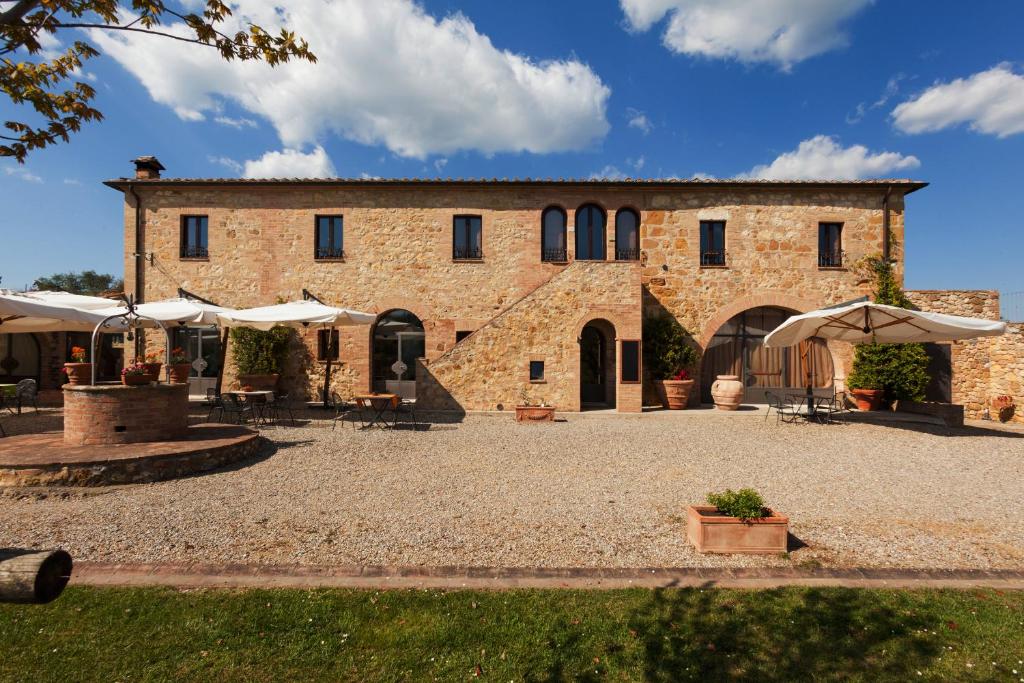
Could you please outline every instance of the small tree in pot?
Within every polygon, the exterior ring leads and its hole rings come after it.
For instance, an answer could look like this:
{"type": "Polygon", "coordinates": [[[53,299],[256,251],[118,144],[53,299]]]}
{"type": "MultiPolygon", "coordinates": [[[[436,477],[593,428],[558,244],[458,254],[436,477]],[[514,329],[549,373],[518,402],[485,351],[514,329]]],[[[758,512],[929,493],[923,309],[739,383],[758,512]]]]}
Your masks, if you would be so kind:
{"type": "Polygon", "coordinates": [[[275,389],[292,333],[291,329],[279,326],[266,331],[243,327],[231,329],[231,341],[234,354],[233,358],[240,384],[243,388],[256,389],[275,389]]]}
{"type": "Polygon", "coordinates": [[[694,382],[690,377],[689,371],[699,361],[700,355],[689,342],[690,336],[674,317],[667,315],[648,318],[644,321],[643,332],[644,364],[653,381],[663,407],[667,409],[684,409],[688,403],[694,382]]]}

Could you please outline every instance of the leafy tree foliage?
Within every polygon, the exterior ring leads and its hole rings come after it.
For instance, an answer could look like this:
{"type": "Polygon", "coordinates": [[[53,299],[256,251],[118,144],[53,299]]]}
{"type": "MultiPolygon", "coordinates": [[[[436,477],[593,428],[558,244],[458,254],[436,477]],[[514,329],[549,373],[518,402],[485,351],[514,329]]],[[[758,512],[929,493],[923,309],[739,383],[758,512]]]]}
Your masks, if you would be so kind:
{"type": "Polygon", "coordinates": [[[305,41],[283,27],[276,36],[253,24],[231,36],[217,29],[233,12],[222,0],[206,0],[202,14],[175,10],[162,0],[131,0],[131,11],[135,18],[127,22],[122,21],[118,0],[17,0],[0,4],[0,88],[14,103],[31,106],[42,122],[6,121],[7,134],[0,134],[0,156],[11,156],[23,163],[29,151],[65,141],[86,122],[103,119],[102,113],[90,105],[96,91],[87,83],[73,80],[87,60],[100,54],[85,40],[76,40],[60,55],[52,59],[22,60],[21,55],[38,56],[43,50],[40,38],[43,34],[54,35],[64,29],[86,28],[143,33],[216,49],[225,60],[261,60],[272,66],[297,58],[315,62],[316,58],[305,41]],[[162,22],[177,19],[190,29],[191,35],[184,37],[160,30],[162,22]]]}
{"type": "Polygon", "coordinates": [[[645,319],[643,326],[643,338],[644,364],[651,377],[656,380],[671,380],[679,371],[690,369],[699,361],[700,355],[689,342],[691,336],[672,315],[661,315],[645,319]]]}
{"type": "MultiPolygon", "coordinates": [[[[883,389],[887,401],[900,400],[920,401],[924,399],[929,377],[927,370],[929,360],[923,345],[918,343],[894,344],[882,344],[873,343],[856,345],[852,371],[846,383],[852,389],[883,389]]],[[[871,258],[865,263],[875,278],[875,302],[910,309],[912,305],[899,285],[893,273],[891,264],[880,258],[871,258]]]]}
{"type": "Polygon", "coordinates": [[[290,328],[278,326],[268,331],[264,331],[246,327],[232,328],[230,333],[233,350],[233,357],[237,372],[241,375],[257,375],[278,374],[285,359],[293,332],[290,328]]]}
{"type": "Polygon", "coordinates": [[[78,272],[59,273],[44,277],[37,278],[34,282],[34,289],[50,291],[65,291],[70,293],[86,295],[96,295],[109,290],[121,290],[123,286],[123,280],[115,275],[98,273],[92,269],[78,272]]]}

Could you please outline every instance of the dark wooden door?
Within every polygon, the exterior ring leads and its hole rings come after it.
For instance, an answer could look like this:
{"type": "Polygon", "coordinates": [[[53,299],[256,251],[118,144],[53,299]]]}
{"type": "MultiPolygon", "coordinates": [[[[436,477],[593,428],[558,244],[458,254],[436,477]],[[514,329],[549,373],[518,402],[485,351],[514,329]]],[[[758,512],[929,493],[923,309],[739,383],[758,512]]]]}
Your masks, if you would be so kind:
{"type": "Polygon", "coordinates": [[[604,366],[605,350],[605,341],[603,335],[596,328],[588,326],[584,328],[581,334],[580,350],[581,358],[581,402],[586,403],[606,403],[605,370],[604,366]]]}

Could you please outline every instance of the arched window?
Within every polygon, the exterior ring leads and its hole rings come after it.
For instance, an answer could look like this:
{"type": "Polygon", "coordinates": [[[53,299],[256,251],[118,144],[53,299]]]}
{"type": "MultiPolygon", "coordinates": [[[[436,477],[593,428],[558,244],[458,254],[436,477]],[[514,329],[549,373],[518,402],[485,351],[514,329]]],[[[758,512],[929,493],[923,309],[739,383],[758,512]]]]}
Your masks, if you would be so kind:
{"type": "Polygon", "coordinates": [[[639,260],[639,217],[634,210],[626,208],[617,211],[615,221],[615,260],[639,260]]]}
{"type": "Polygon", "coordinates": [[[563,262],[567,260],[567,242],[566,238],[567,228],[567,218],[565,210],[560,207],[554,206],[546,208],[542,215],[542,261],[551,262],[563,262]]]}
{"type": "Polygon", "coordinates": [[[576,248],[575,259],[580,260],[602,260],[606,259],[605,236],[606,218],[605,213],[599,206],[592,204],[585,204],[576,211],[575,218],[575,242],[576,248]]]}

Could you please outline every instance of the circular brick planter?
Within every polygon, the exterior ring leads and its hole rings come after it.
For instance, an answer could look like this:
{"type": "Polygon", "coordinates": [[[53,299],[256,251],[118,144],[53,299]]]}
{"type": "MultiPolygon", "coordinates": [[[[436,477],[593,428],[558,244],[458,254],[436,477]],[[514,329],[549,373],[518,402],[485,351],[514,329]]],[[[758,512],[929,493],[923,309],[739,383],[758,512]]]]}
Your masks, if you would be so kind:
{"type": "Polygon", "coordinates": [[[111,385],[64,385],[64,444],[74,446],[85,445],[134,443],[171,440],[182,436],[187,431],[188,385],[155,384],[140,386],[111,385]]]}

